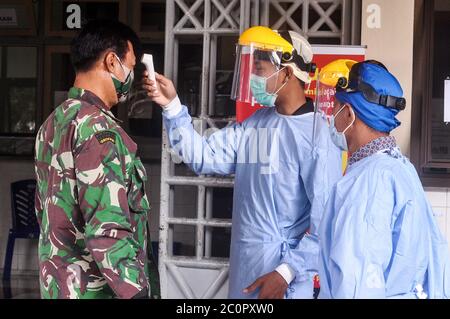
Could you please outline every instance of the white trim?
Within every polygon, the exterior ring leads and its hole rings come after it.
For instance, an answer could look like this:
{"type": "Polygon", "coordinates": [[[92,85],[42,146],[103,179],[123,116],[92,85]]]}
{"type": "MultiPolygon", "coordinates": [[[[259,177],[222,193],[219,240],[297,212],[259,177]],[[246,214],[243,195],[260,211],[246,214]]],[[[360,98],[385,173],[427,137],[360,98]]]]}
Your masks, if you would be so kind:
{"type": "Polygon", "coordinates": [[[366,53],[366,47],[358,46],[325,46],[313,45],[313,53],[316,54],[327,55],[325,54],[334,55],[365,55],[366,53]]]}
{"type": "Polygon", "coordinates": [[[444,121],[445,123],[449,123],[450,121],[450,78],[447,78],[444,82],[444,121]]]}

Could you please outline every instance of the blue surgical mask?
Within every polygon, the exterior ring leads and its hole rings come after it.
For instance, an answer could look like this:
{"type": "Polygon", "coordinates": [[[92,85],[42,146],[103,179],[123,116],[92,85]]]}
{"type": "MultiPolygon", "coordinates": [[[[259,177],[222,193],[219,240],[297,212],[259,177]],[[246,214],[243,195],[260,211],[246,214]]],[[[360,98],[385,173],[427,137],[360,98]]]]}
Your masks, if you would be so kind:
{"type": "Polygon", "coordinates": [[[287,81],[274,93],[268,93],[266,89],[267,85],[267,80],[282,70],[277,71],[269,77],[262,77],[251,73],[250,82],[250,86],[253,96],[258,103],[263,106],[270,107],[275,107],[275,102],[278,96],[277,93],[286,85],[287,81]]]}
{"type": "Polygon", "coordinates": [[[355,120],[355,116],[353,116],[353,121],[347,127],[343,132],[338,132],[335,126],[335,119],[338,115],[345,107],[347,105],[344,105],[336,114],[331,116],[329,129],[330,131],[330,135],[333,142],[340,150],[344,151],[348,151],[348,146],[347,141],[345,136],[345,132],[352,126],[355,120]]]}

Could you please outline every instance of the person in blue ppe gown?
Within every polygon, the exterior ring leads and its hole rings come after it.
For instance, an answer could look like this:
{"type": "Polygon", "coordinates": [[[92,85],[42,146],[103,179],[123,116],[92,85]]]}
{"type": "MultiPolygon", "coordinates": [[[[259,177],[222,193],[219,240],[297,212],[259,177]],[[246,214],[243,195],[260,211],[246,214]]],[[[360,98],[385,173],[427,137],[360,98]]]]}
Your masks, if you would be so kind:
{"type": "Polygon", "coordinates": [[[172,150],[197,174],[235,175],[229,278],[229,298],[259,298],[264,299],[287,298],[314,298],[313,277],[317,273],[318,253],[317,227],[322,215],[331,186],[342,176],[341,153],[331,140],[326,121],[320,122],[317,135],[321,146],[314,149],[312,141],[314,110],[313,102],[305,97],[304,83],[311,80],[304,65],[312,60],[304,58],[306,53],[303,49],[302,63],[283,63],[283,55],[267,50],[249,50],[244,54],[252,54],[242,58],[241,65],[250,58],[254,64],[249,85],[258,103],[267,107],[259,110],[242,123],[236,123],[215,132],[208,137],[199,135],[194,129],[187,107],[182,106],[171,81],[160,74],[156,76],[156,83],[144,77],[144,86],[152,100],[163,106],[163,119],[172,150]]]}
{"type": "Polygon", "coordinates": [[[319,273],[321,285],[320,298],[446,298],[450,296],[450,271],[449,248],[439,229],[415,168],[401,152],[390,132],[401,124],[395,116],[405,108],[406,102],[399,81],[380,63],[373,60],[353,65],[351,70],[347,89],[337,89],[330,130],[333,140],[337,146],[351,154],[345,176],[333,186],[319,230],[320,244],[320,260],[319,273]]]}

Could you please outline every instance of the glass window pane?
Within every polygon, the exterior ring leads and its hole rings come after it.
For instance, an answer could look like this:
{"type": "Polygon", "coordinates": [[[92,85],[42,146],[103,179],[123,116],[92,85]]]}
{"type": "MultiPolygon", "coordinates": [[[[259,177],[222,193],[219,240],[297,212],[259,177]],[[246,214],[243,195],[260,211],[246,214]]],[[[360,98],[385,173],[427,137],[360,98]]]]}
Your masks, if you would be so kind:
{"type": "Polygon", "coordinates": [[[71,63],[70,57],[70,53],[52,53],[51,56],[51,100],[53,108],[57,106],[67,98],[67,92],[73,84],[75,77],[75,73],[71,63]]]}
{"type": "Polygon", "coordinates": [[[0,115],[1,119],[0,124],[0,133],[8,134],[12,133],[27,134],[32,134],[35,132],[36,102],[36,88],[34,84],[28,86],[23,84],[15,86],[11,84],[4,86],[4,96],[0,110],[0,115]]]}
{"type": "Polygon", "coordinates": [[[224,36],[222,37],[218,37],[217,42],[217,54],[215,80],[215,99],[213,107],[214,107],[210,115],[215,116],[224,116],[222,117],[234,116],[236,112],[235,101],[231,99],[231,92],[235,60],[235,46],[238,40],[236,36],[224,36]]]}
{"type": "Polygon", "coordinates": [[[34,22],[28,14],[28,6],[24,4],[0,4],[0,10],[6,10],[11,22],[2,24],[1,28],[15,28],[13,29],[19,28],[21,29],[26,28],[30,28],[34,22]]]}
{"type": "Polygon", "coordinates": [[[149,32],[165,32],[165,4],[162,0],[161,3],[141,3],[141,22],[140,31],[149,32]]]}
{"type": "MultiPolygon", "coordinates": [[[[162,123],[161,108],[149,99],[145,91],[142,90],[140,81],[135,79],[133,87],[133,92],[130,97],[130,100],[125,103],[128,110],[129,130],[132,136],[143,136],[155,138],[160,138],[162,134],[162,123]]],[[[145,44],[143,47],[143,53],[152,54],[153,56],[155,70],[160,73],[163,73],[164,69],[164,44],[145,44]]],[[[145,65],[138,63],[135,69],[135,78],[140,80],[142,72],[145,70],[145,65]]]]}
{"type": "Polygon", "coordinates": [[[27,133],[32,134],[35,130],[36,98],[36,87],[12,87],[9,91],[10,120],[10,133],[27,133]]]}
{"type": "Polygon", "coordinates": [[[173,217],[180,218],[197,218],[197,199],[198,191],[197,187],[193,186],[183,186],[173,186],[174,192],[174,204],[173,217]]]}
{"type": "Polygon", "coordinates": [[[8,133],[9,131],[9,117],[10,119],[9,110],[9,106],[7,103],[7,95],[6,87],[4,87],[0,89],[2,93],[0,97],[0,133],[8,133]]]}
{"type": "MultiPolygon", "coordinates": [[[[318,12],[316,8],[310,6],[309,9],[308,20],[309,24],[309,28],[311,28],[324,16],[318,12]]],[[[342,23],[342,6],[340,6],[334,10],[329,17],[338,28],[340,28],[342,23]]],[[[316,4],[325,12],[326,12],[335,4],[331,2],[333,1],[328,2],[323,1],[316,4]]],[[[331,27],[324,21],[323,22],[317,31],[332,31],[331,27]]],[[[298,21],[295,18],[294,21],[298,21]]]]}
{"type": "Polygon", "coordinates": [[[444,82],[446,78],[450,76],[450,58],[450,36],[448,32],[450,25],[450,6],[447,1],[435,1],[434,24],[434,38],[433,77],[432,90],[431,113],[432,117],[431,130],[431,152],[433,160],[450,160],[450,125],[444,123],[444,82]]]}
{"type": "Polygon", "coordinates": [[[230,254],[231,232],[231,228],[213,227],[205,227],[206,232],[210,232],[210,243],[208,243],[208,237],[205,232],[205,256],[209,258],[229,258],[230,254]]]}
{"type": "Polygon", "coordinates": [[[200,96],[203,56],[203,38],[194,36],[190,37],[185,36],[182,40],[180,39],[178,62],[178,75],[177,92],[181,100],[189,109],[189,113],[194,116],[198,116],[200,113],[200,96]],[[188,52],[190,54],[184,54],[188,52]]]}
{"type": "Polygon", "coordinates": [[[173,256],[185,256],[190,257],[195,256],[196,230],[195,226],[181,225],[170,225],[170,228],[173,229],[173,256]]]}
{"type": "Polygon", "coordinates": [[[232,219],[233,192],[233,188],[212,188],[212,218],[217,219],[232,219]]]}
{"type": "Polygon", "coordinates": [[[6,137],[0,136],[0,155],[13,155],[26,156],[28,157],[33,155],[34,146],[35,138],[33,137],[19,137],[21,138],[13,137],[6,137]]]}
{"type": "Polygon", "coordinates": [[[37,49],[34,47],[7,47],[7,78],[36,78],[37,64],[37,49]]]}

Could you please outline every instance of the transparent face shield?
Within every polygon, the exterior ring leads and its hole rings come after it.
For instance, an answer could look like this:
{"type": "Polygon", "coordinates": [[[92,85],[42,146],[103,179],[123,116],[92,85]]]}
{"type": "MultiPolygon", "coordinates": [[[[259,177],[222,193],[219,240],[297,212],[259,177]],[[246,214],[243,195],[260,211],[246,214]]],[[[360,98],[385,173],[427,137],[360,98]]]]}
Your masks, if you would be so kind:
{"type": "Polygon", "coordinates": [[[316,83],[315,113],[320,117],[328,119],[331,117],[334,105],[337,88],[347,88],[349,83],[349,73],[356,61],[345,59],[338,59],[328,64],[321,69],[318,75],[316,83]]]}
{"type": "Polygon", "coordinates": [[[321,129],[328,129],[335,104],[337,102],[335,98],[336,93],[336,89],[334,81],[329,81],[323,78],[319,75],[316,85],[316,91],[314,115],[313,136],[313,142],[316,146],[318,142],[318,131],[321,129]]]}
{"type": "Polygon", "coordinates": [[[281,62],[282,51],[265,50],[251,46],[244,46],[238,45],[236,59],[231,97],[238,102],[249,103],[253,105],[258,104],[257,100],[253,96],[260,94],[265,94],[272,95],[276,93],[281,84],[278,77],[281,69],[282,69],[281,62]]]}
{"type": "Polygon", "coordinates": [[[329,119],[331,117],[335,101],[336,88],[325,83],[318,81],[316,87],[315,113],[320,117],[325,119],[329,119]]]}

